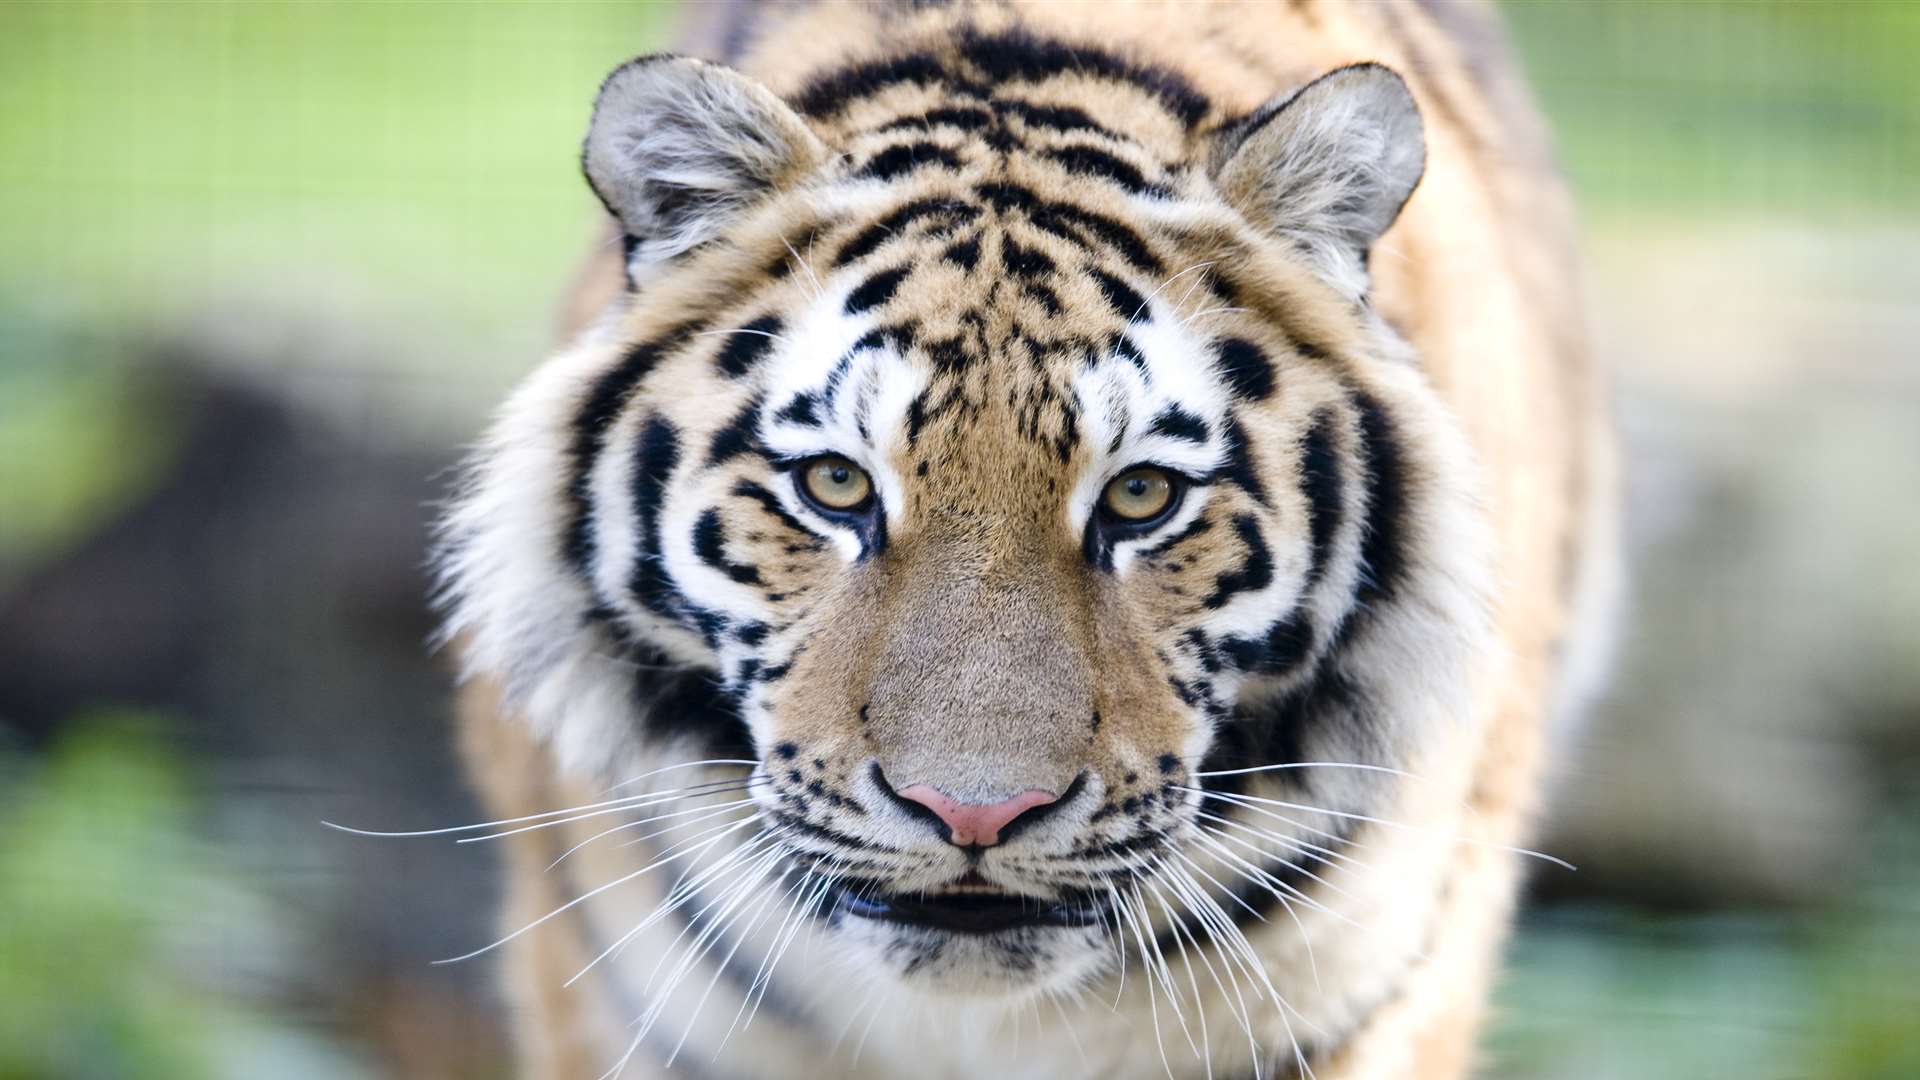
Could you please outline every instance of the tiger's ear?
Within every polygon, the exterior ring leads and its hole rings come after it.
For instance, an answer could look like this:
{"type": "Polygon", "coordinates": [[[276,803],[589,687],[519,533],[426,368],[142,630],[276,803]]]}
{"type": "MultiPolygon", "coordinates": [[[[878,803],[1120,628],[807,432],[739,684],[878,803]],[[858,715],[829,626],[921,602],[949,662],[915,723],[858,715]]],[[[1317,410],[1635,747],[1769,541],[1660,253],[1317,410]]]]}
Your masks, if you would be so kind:
{"type": "Polygon", "coordinates": [[[1306,251],[1326,277],[1355,295],[1365,291],[1367,252],[1393,222],[1422,177],[1425,163],[1424,135],[1418,108],[1403,79],[1385,66],[1368,63],[1334,69],[1284,99],[1277,99],[1221,133],[1213,156],[1212,176],[1222,196],[1249,218],[1286,236],[1306,251]]]}
{"type": "Polygon", "coordinates": [[[630,61],[609,74],[600,90],[583,148],[583,166],[591,187],[627,233],[629,275],[638,281],[653,266],[713,238],[752,205],[826,159],[826,149],[805,123],[770,90],[730,68],[694,59],[659,54],[630,61]]]}

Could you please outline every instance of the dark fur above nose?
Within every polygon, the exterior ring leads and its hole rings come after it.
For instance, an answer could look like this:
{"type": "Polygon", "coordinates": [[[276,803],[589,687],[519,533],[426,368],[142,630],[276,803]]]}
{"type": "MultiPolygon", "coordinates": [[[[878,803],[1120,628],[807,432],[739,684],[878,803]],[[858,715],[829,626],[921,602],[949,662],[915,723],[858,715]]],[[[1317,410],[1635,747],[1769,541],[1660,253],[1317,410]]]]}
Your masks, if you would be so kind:
{"type": "MultiPolygon", "coordinates": [[[[1037,822],[1065,801],[1058,793],[1034,788],[990,803],[968,803],[957,800],[929,784],[919,782],[895,791],[876,762],[874,767],[874,778],[879,788],[906,811],[937,826],[949,842],[961,847],[984,848],[999,845],[1016,830],[1037,822]]],[[[1079,786],[1077,778],[1069,794],[1079,786]]]]}

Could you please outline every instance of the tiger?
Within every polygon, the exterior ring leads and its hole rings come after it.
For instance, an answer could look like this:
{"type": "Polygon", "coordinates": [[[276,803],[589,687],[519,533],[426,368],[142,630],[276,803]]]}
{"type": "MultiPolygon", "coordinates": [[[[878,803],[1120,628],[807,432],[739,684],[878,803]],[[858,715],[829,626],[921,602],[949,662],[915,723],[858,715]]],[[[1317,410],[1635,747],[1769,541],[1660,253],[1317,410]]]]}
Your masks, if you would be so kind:
{"type": "Polygon", "coordinates": [[[612,71],[595,99],[581,157],[609,236],[572,290],[564,342],[508,396],[451,498],[437,549],[445,635],[460,661],[459,745],[504,856],[497,959],[521,1073],[541,1077],[1453,1078],[1468,1073],[1523,879],[1554,741],[1601,685],[1617,569],[1615,468],[1603,379],[1585,344],[1572,201],[1493,11],[1468,3],[820,2],[702,7],[684,52],[642,56],[612,71]]]}

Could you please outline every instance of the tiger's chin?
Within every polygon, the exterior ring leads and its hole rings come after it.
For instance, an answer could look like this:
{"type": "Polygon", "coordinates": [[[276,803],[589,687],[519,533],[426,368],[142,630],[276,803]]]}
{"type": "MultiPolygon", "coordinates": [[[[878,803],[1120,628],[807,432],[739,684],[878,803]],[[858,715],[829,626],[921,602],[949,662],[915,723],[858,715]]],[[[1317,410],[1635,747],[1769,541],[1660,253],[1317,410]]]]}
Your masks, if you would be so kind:
{"type": "Polygon", "coordinates": [[[1038,993],[1070,991],[1085,985],[1111,966],[1115,955],[1102,934],[1105,907],[1082,897],[1049,902],[988,889],[959,889],[932,894],[890,895],[850,887],[831,896],[823,914],[838,936],[866,961],[860,966],[889,973],[903,989],[939,998],[1001,999],[1015,1005],[1038,993]]]}

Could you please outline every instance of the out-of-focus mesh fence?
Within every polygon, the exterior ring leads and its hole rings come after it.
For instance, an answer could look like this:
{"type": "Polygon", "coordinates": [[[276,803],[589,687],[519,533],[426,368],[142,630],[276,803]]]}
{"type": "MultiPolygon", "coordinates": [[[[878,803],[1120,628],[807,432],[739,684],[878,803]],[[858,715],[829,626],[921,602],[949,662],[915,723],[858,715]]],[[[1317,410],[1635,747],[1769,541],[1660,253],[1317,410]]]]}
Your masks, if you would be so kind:
{"type": "MultiPolygon", "coordinates": [[[[503,1070],[491,965],[430,966],[484,936],[492,869],[484,851],[350,841],[315,827],[322,816],[397,828],[472,820],[446,736],[446,676],[423,651],[426,523],[458,445],[549,339],[553,307],[593,230],[596,206],[577,177],[577,142],[596,81],[619,60],[663,43],[673,10],[649,4],[11,4],[0,6],[0,1076],[490,1076],[503,1070]]],[[[1920,4],[1538,3],[1505,8],[1583,200],[1592,259],[1592,331],[1616,377],[1628,449],[1635,584],[1615,690],[1566,748],[1544,845],[1583,869],[1539,876],[1486,1051],[1490,1075],[1517,1077],[1920,1076],[1911,960],[1920,948],[1920,514],[1908,492],[1920,453],[1919,335],[1920,4]]]]}

